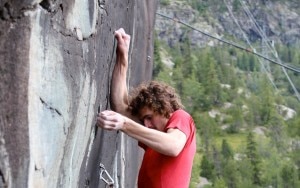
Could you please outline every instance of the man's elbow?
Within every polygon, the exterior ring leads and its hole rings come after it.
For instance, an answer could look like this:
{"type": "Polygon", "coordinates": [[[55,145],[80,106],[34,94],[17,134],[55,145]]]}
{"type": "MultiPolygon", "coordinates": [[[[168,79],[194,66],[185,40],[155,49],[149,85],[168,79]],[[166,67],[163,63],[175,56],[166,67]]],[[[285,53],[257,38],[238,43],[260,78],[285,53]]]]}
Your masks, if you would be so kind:
{"type": "Polygon", "coordinates": [[[125,114],[128,109],[128,101],[119,101],[113,100],[113,97],[111,97],[110,100],[110,106],[112,110],[122,114],[123,114],[124,112],[125,114]]]}
{"type": "Polygon", "coordinates": [[[170,148],[166,155],[170,156],[171,157],[176,157],[181,153],[182,149],[183,148],[177,147],[172,147],[174,148],[170,148]]]}
{"type": "Polygon", "coordinates": [[[167,156],[173,157],[177,157],[180,153],[181,152],[173,152],[171,153],[167,156]]]}
{"type": "Polygon", "coordinates": [[[120,105],[118,105],[114,103],[111,102],[110,104],[111,110],[112,110],[116,112],[120,112],[121,110],[120,105]]]}

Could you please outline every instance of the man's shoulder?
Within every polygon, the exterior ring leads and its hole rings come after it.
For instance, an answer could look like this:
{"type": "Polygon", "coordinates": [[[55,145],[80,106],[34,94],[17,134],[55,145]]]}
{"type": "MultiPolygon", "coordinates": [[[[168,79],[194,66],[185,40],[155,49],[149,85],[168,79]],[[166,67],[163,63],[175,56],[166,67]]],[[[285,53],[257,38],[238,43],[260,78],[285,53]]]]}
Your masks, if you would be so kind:
{"type": "Polygon", "coordinates": [[[191,115],[189,113],[182,109],[180,109],[176,110],[175,112],[173,112],[172,116],[182,116],[191,117],[191,115]]]}
{"type": "Polygon", "coordinates": [[[191,115],[186,111],[182,109],[179,109],[174,112],[173,113],[170,118],[169,120],[169,124],[171,122],[179,122],[186,121],[190,122],[194,120],[193,119],[191,115]]]}

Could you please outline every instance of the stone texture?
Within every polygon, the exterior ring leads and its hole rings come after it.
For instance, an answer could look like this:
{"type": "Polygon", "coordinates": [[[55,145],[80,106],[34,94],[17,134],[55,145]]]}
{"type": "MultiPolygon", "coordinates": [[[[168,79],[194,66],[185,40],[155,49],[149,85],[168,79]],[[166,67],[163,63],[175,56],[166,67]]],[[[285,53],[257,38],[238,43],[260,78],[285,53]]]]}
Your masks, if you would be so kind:
{"type": "Polygon", "coordinates": [[[47,0],[41,1],[28,0],[20,2],[6,0],[0,2],[0,131],[0,187],[106,187],[105,182],[99,179],[99,163],[103,164],[114,180],[114,187],[134,187],[140,162],[141,151],[137,147],[137,142],[120,132],[111,132],[98,129],[95,125],[95,118],[98,110],[109,109],[108,97],[109,93],[109,82],[115,59],[115,44],[113,31],[122,27],[132,36],[132,44],[130,52],[128,87],[132,87],[143,81],[151,79],[153,62],[153,33],[156,5],[156,1],[128,1],[114,0],[106,2],[105,0],[47,0]]]}

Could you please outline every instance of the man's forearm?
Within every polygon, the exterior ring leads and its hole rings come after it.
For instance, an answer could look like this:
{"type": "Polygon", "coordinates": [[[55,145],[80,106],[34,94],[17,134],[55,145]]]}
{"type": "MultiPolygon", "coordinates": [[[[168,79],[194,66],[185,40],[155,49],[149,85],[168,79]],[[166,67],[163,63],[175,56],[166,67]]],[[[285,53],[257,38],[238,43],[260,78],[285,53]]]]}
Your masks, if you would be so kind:
{"type": "Polygon", "coordinates": [[[177,129],[168,129],[168,131],[167,132],[163,132],[145,127],[138,123],[132,120],[127,118],[124,123],[124,124],[121,129],[124,132],[128,135],[143,143],[144,144],[162,154],[175,157],[176,156],[180,153],[183,148],[185,144],[187,139],[185,134],[181,131],[177,129]]]}
{"type": "Polygon", "coordinates": [[[116,63],[114,67],[111,83],[110,94],[110,98],[111,106],[112,110],[113,110],[122,114],[128,116],[128,103],[129,105],[128,98],[128,92],[126,83],[127,77],[126,77],[128,66],[128,55],[130,44],[130,35],[126,34],[125,29],[121,28],[116,31],[115,32],[115,37],[117,41],[117,47],[116,52],[117,56],[116,63]]]}
{"type": "Polygon", "coordinates": [[[111,91],[110,98],[111,106],[112,110],[113,110],[120,113],[125,114],[128,108],[128,92],[126,82],[127,76],[126,76],[128,68],[128,59],[127,55],[118,55],[117,57],[117,61],[113,71],[112,79],[111,84],[111,91]]]}

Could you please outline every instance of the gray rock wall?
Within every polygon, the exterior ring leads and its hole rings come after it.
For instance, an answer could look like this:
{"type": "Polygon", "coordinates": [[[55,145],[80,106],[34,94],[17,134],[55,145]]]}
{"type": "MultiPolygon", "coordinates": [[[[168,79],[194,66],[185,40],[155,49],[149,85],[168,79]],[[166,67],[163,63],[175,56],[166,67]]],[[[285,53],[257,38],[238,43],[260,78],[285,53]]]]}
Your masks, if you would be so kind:
{"type": "MultiPolygon", "coordinates": [[[[130,54],[128,86],[132,87],[143,81],[151,79],[152,72],[153,36],[153,31],[156,6],[156,1],[144,1],[132,0],[128,1],[116,0],[109,1],[101,0],[39,0],[13,1],[5,0],[0,2],[0,174],[0,187],[89,187],[106,187],[106,183],[99,178],[100,169],[98,165],[103,164],[107,172],[114,181],[114,187],[134,188],[142,151],[137,148],[137,142],[120,132],[111,132],[98,129],[95,125],[95,118],[98,110],[109,109],[108,94],[112,68],[115,62],[115,45],[113,31],[122,27],[132,36],[132,45],[130,54]]],[[[108,179],[107,174],[103,172],[104,179],[108,179]]]]}

